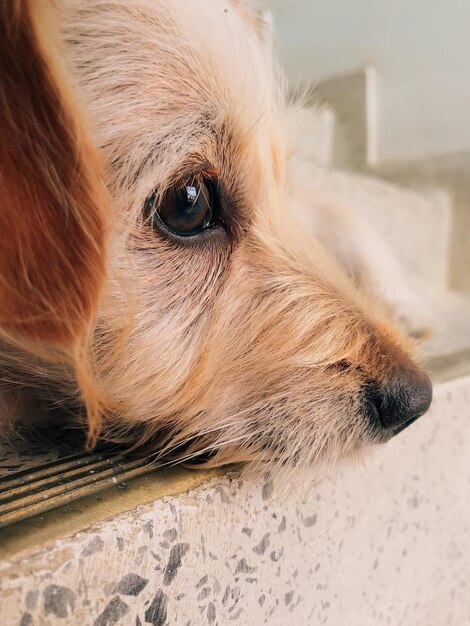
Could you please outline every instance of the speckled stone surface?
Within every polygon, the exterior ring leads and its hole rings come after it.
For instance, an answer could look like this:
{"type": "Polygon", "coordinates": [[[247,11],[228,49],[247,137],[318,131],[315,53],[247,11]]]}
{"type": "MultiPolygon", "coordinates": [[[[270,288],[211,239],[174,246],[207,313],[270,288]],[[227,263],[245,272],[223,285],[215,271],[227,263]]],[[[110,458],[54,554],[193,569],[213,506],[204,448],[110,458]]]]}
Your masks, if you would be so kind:
{"type": "Polygon", "coordinates": [[[287,499],[272,482],[265,485],[219,477],[183,495],[165,497],[125,512],[76,533],[12,555],[2,561],[0,568],[1,583],[0,622],[2,626],[51,626],[56,624],[102,626],[122,625],[185,626],[221,625],[270,626],[331,624],[335,626],[468,626],[470,619],[470,377],[439,384],[432,412],[390,443],[374,452],[361,467],[346,468],[341,478],[314,487],[307,499],[287,499]]]}

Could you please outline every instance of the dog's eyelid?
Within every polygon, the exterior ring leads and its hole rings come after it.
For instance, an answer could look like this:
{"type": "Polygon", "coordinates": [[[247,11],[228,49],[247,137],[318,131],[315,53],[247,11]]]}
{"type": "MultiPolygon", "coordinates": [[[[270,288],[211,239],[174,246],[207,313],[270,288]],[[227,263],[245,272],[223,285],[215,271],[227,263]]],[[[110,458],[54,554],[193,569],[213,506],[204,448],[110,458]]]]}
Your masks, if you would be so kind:
{"type": "Polygon", "coordinates": [[[212,180],[218,179],[220,175],[220,171],[218,167],[208,161],[200,162],[194,162],[187,162],[176,171],[171,179],[172,184],[176,183],[178,180],[183,181],[186,179],[203,177],[212,180]]]}

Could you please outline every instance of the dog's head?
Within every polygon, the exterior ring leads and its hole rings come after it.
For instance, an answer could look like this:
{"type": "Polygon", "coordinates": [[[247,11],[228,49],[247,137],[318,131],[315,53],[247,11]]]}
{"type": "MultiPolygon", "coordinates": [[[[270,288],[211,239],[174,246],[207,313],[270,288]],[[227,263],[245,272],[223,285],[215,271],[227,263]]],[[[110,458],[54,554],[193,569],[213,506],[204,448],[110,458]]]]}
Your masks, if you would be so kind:
{"type": "Polygon", "coordinates": [[[240,4],[226,0],[63,0],[64,37],[69,63],[94,128],[95,138],[109,164],[108,189],[112,197],[114,226],[110,235],[111,266],[95,332],[94,355],[97,378],[112,411],[104,424],[104,435],[151,438],[157,452],[218,464],[238,460],[277,460],[283,464],[335,461],[369,443],[385,440],[422,414],[430,406],[431,390],[427,376],[412,362],[414,346],[386,320],[379,305],[354,286],[328,253],[296,224],[291,212],[291,191],[287,171],[288,150],[283,133],[283,92],[263,40],[262,26],[240,4]]]}

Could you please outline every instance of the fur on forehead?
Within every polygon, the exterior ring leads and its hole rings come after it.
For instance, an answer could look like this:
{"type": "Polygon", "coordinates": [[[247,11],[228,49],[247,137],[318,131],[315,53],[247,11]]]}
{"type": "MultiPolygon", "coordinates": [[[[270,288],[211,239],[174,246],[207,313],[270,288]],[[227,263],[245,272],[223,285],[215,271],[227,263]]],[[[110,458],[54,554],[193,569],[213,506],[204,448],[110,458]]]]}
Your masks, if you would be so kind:
{"type": "Polygon", "coordinates": [[[239,10],[228,0],[135,0],[91,0],[85,4],[79,0],[64,0],[65,37],[69,47],[71,60],[81,80],[97,128],[99,144],[104,147],[116,172],[120,198],[130,190],[136,191],[135,185],[152,187],[166,183],[182,166],[188,157],[195,157],[202,162],[209,161],[217,140],[217,129],[225,128],[241,142],[252,145],[267,132],[267,121],[275,114],[280,101],[270,53],[252,29],[248,28],[239,10]],[[157,169],[159,180],[155,180],[157,169]]]}

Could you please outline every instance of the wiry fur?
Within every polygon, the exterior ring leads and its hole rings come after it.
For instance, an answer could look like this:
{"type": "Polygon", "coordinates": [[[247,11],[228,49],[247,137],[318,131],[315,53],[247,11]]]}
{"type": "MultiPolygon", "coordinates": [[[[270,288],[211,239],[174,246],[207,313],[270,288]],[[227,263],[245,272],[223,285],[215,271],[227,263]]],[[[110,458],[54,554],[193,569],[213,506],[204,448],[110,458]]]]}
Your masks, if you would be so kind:
{"type": "MultiPolygon", "coordinates": [[[[113,217],[109,238],[109,268],[97,319],[87,323],[93,338],[89,356],[98,395],[106,400],[101,436],[150,446],[156,455],[185,460],[202,458],[212,465],[241,460],[292,466],[320,462],[333,463],[378,439],[364,411],[363,390],[371,380],[384,385],[398,367],[416,368],[411,359],[415,347],[389,322],[380,305],[359,290],[322,246],[298,227],[291,213],[293,190],[287,176],[288,148],[283,130],[284,107],[283,88],[255,21],[244,6],[225,0],[61,0],[63,38],[78,100],[83,102],[92,123],[91,131],[109,166],[107,178],[113,217]],[[216,173],[230,214],[226,226],[183,242],[154,232],[143,210],[146,197],[156,190],[158,196],[188,172],[198,168],[216,173]]],[[[31,360],[26,350],[6,345],[2,350],[3,377],[19,398],[32,396],[39,403],[78,407],[86,400],[87,390],[79,385],[70,368],[40,357],[31,360]]]]}

